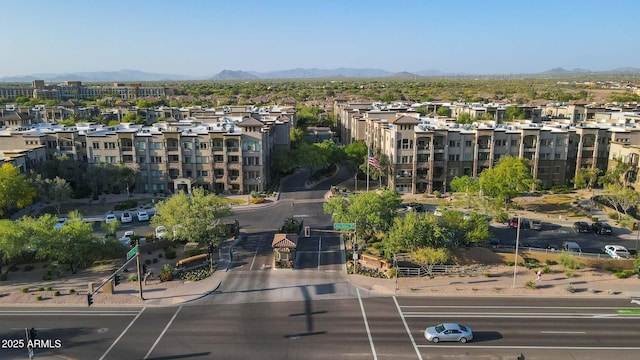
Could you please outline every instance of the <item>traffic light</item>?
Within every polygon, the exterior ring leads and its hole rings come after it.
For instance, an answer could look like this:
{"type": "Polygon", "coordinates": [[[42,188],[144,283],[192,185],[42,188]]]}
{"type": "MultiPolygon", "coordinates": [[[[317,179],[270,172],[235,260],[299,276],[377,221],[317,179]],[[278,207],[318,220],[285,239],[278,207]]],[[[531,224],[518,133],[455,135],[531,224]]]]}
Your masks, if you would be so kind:
{"type": "Polygon", "coordinates": [[[29,339],[31,340],[35,340],[37,338],[37,334],[36,329],[32,327],[32,328],[29,329],[29,339]]]}
{"type": "Polygon", "coordinates": [[[93,303],[93,299],[92,294],[87,294],[87,300],[88,306],[91,306],[93,303]]]}
{"type": "Polygon", "coordinates": [[[214,250],[214,245],[211,243],[209,243],[208,246],[208,254],[211,255],[213,254],[214,250]]]}
{"type": "Polygon", "coordinates": [[[146,264],[142,264],[142,274],[146,274],[147,272],[147,266],[146,264]]]}
{"type": "Polygon", "coordinates": [[[120,281],[120,275],[116,273],[113,278],[114,282],[114,286],[115,286],[119,285],[120,281]]]}
{"type": "Polygon", "coordinates": [[[354,242],[353,247],[353,251],[356,252],[358,251],[358,244],[354,242]]]}
{"type": "Polygon", "coordinates": [[[305,237],[310,237],[310,227],[308,226],[307,225],[304,229],[304,233],[305,237]]]}

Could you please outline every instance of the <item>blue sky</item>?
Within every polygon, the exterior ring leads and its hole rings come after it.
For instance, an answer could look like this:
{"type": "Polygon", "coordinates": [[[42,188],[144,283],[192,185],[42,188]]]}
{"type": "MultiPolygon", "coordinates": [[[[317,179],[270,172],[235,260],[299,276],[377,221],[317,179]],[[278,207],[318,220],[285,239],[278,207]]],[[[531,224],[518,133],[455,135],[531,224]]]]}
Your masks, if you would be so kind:
{"type": "Polygon", "coordinates": [[[298,68],[332,69],[342,67],[414,72],[432,70],[481,74],[533,73],[560,67],[567,69],[581,68],[599,71],[628,66],[640,67],[640,35],[635,18],[640,12],[640,0],[581,1],[459,0],[309,0],[231,0],[174,0],[102,0],[20,0],[3,2],[0,42],[3,46],[0,58],[0,76],[132,69],[149,72],[210,77],[225,69],[262,72],[298,68]]]}

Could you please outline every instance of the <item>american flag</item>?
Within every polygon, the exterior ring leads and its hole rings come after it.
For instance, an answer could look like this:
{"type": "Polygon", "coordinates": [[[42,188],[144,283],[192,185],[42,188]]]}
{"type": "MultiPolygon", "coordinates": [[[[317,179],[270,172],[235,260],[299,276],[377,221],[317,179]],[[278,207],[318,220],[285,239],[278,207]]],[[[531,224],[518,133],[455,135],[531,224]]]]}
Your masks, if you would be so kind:
{"type": "Polygon", "coordinates": [[[381,168],[380,164],[377,158],[370,152],[369,153],[368,160],[368,164],[378,170],[382,169],[381,168]]]}

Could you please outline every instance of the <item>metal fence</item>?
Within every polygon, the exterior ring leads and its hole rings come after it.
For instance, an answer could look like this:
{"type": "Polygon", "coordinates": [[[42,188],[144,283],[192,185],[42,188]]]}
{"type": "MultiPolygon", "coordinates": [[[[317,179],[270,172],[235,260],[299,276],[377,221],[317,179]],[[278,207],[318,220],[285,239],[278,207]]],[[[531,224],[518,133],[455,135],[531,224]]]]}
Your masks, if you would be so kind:
{"type": "Polygon", "coordinates": [[[492,271],[492,267],[488,265],[431,265],[417,268],[397,267],[397,277],[418,277],[442,275],[443,276],[451,276],[455,275],[460,276],[475,276],[484,274],[492,271]]]}

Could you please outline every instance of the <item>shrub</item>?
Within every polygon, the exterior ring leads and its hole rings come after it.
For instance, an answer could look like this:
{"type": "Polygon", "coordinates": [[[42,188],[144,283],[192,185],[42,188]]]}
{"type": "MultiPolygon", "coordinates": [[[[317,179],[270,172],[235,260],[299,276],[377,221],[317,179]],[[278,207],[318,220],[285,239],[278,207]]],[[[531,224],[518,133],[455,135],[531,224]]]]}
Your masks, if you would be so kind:
{"type": "Polygon", "coordinates": [[[441,198],[442,197],[442,193],[440,191],[436,190],[437,191],[433,191],[433,195],[437,198],[441,198]]]}
{"type": "Polygon", "coordinates": [[[60,291],[56,290],[53,294],[53,296],[60,296],[60,291]]]}
{"type": "Polygon", "coordinates": [[[577,261],[575,257],[570,255],[565,252],[564,252],[560,255],[559,260],[563,267],[573,270],[574,270],[582,268],[583,265],[577,261]]]}
{"type": "Polygon", "coordinates": [[[551,265],[555,265],[558,263],[554,260],[549,259],[545,260],[545,264],[551,266],[551,265]]]}
{"type": "Polygon", "coordinates": [[[47,287],[46,290],[48,291],[52,291],[52,287],[47,287]]]}
{"type": "Polygon", "coordinates": [[[616,278],[622,279],[631,277],[632,276],[636,273],[635,272],[634,270],[624,270],[615,273],[616,278]]]}
{"type": "Polygon", "coordinates": [[[163,258],[163,254],[161,253],[159,253],[158,256],[158,258],[163,258]]]}
{"type": "Polygon", "coordinates": [[[158,258],[153,258],[152,262],[154,263],[154,264],[158,262],[158,258]]]}
{"type": "Polygon", "coordinates": [[[22,289],[21,287],[21,292],[24,293],[25,293],[29,292],[29,288],[27,287],[23,287],[22,289]]]}
{"type": "Polygon", "coordinates": [[[114,210],[117,211],[128,210],[126,209],[134,208],[138,206],[138,204],[137,200],[131,199],[119,203],[114,206],[114,210]]]}
{"type": "Polygon", "coordinates": [[[75,291],[72,287],[70,290],[69,288],[69,294],[71,294],[75,293],[75,291]]]}
{"type": "Polygon", "coordinates": [[[7,273],[0,273],[0,281],[5,281],[9,278],[8,277],[7,273]]]}
{"type": "Polygon", "coordinates": [[[44,287],[41,286],[37,288],[37,291],[44,291],[44,287]]]}
{"type": "Polygon", "coordinates": [[[565,271],[565,275],[568,277],[573,277],[574,273],[573,271],[565,271]]]}
{"type": "Polygon", "coordinates": [[[565,185],[554,185],[550,190],[552,194],[566,194],[570,192],[570,189],[565,185]]]}
{"type": "Polygon", "coordinates": [[[507,266],[514,266],[515,263],[512,261],[506,261],[505,264],[507,266]]]}
{"type": "Polygon", "coordinates": [[[201,249],[191,249],[190,251],[189,249],[188,255],[189,257],[199,255],[203,253],[201,249]]]}
{"type": "Polygon", "coordinates": [[[165,255],[166,259],[175,259],[176,257],[176,252],[175,250],[171,248],[167,248],[166,250],[165,248],[165,255]]]}
{"type": "Polygon", "coordinates": [[[128,281],[133,282],[137,281],[137,275],[135,274],[129,274],[128,279],[128,281]]]}
{"type": "Polygon", "coordinates": [[[575,289],[571,283],[568,284],[564,286],[565,290],[571,293],[574,293],[575,291],[575,289]]]}
{"type": "Polygon", "coordinates": [[[27,272],[33,270],[34,268],[34,266],[30,264],[24,266],[23,271],[27,272]]]}
{"type": "Polygon", "coordinates": [[[553,271],[549,266],[545,266],[542,268],[542,272],[545,274],[549,274],[554,272],[553,271]]]}
{"type": "Polygon", "coordinates": [[[507,212],[501,211],[494,217],[494,220],[499,223],[506,223],[509,218],[509,216],[507,212]]]}
{"type": "Polygon", "coordinates": [[[529,289],[537,289],[537,285],[535,281],[533,280],[529,280],[525,282],[525,287],[529,289]]]}
{"type": "Polygon", "coordinates": [[[598,292],[597,290],[593,288],[589,288],[588,291],[594,294],[598,292]]]}
{"type": "Polygon", "coordinates": [[[41,301],[43,297],[41,295],[37,295],[39,296],[36,296],[36,300],[39,301],[41,301]]]}
{"type": "Polygon", "coordinates": [[[146,265],[150,265],[151,263],[151,259],[146,259],[145,262],[146,265]]]}
{"type": "Polygon", "coordinates": [[[159,278],[161,282],[165,282],[173,280],[173,274],[171,273],[161,273],[159,276],[159,278]]]}
{"type": "Polygon", "coordinates": [[[250,204],[261,204],[265,203],[266,199],[262,197],[259,197],[255,198],[251,198],[250,200],[250,204]]]}

